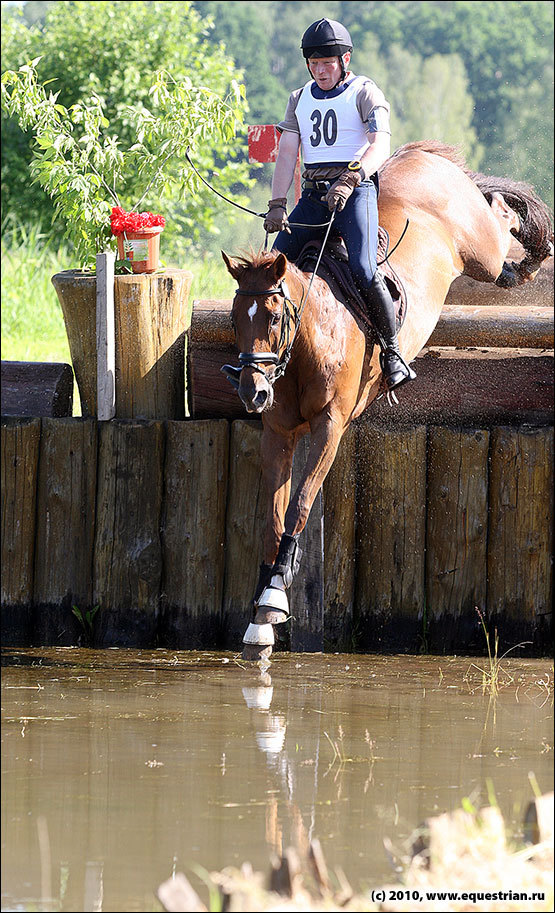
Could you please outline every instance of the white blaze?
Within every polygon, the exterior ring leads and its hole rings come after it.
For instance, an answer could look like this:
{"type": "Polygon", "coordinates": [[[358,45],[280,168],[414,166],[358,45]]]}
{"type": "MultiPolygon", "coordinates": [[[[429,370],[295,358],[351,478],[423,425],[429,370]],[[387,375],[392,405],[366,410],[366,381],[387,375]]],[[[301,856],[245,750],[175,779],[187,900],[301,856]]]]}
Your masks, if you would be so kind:
{"type": "Polygon", "coordinates": [[[255,299],[253,303],[251,306],[248,310],[248,315],[252,323],[252,321],[257,312],[257,306],[258,308],[257,302],[255,299]]]}

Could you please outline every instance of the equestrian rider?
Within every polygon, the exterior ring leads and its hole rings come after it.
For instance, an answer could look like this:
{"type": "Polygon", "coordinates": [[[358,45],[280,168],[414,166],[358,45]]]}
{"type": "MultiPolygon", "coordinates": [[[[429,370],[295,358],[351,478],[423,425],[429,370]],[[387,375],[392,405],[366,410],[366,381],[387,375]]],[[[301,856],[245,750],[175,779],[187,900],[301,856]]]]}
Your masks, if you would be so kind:
{"type": "Polygon", "coordinates": [[[348,30],[338,22],[324,18],[313,23],[303,34],[301,46],[312,79],[291,94],[283,121],[277,125],[281,135],[279,151],[272,183],[272,196],[264,224],[267,232],[279,232],[273,247],[294,262],[308,241],[323,237],[325,228],[289,228],[286,208],[288,191],[293,179],[300,144],[304,163],[302,198],[288,217],[291,222],[318,225],[329,221],[329,211],[335,210],[335,226],[345,243],[354,280],[366,301],[381,347],[380,359],[386,390],[392,390],[416,376],[403,359],[399,350],[393,301],[382,276],[376,270],[378,234],[378,170],[390,155],[389,106],[381,90],[367,77],[354,75],[348,68],[351,59],[352,43],[348,30]]]}

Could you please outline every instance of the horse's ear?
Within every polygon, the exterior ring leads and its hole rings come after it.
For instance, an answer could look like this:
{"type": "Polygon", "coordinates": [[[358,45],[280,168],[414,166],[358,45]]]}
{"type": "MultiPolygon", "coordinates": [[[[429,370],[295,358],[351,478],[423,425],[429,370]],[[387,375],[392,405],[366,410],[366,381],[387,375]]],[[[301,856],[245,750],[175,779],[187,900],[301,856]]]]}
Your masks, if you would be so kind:
{"type": "Polygon", "coordinates": [[[285,276],[287,269],[287,260],[286,256],[281,252],[275,259],[272,268],[273,273],[275,281],[278,282],[285,276]]]}
{"type": "Polygon", "coordinates": [[[244,268],[231,258],[222,250],[221,253],[224,261],[226,265],[227,269],[234,279],[238,281],[243,269],[244,268]]]}

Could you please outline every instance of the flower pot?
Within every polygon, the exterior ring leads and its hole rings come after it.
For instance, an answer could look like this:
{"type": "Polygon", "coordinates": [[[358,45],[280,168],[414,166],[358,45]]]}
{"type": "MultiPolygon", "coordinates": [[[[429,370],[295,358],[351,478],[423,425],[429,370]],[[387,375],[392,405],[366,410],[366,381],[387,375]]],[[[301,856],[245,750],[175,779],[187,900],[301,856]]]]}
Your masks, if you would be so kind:
{"type": "Polygon", "coordinates": [[[155,226],[153,227],[146,227],[133,231],[128,231],[117,235],[118,253],[119,260],[130,260],[133,273],[152,273],[158,268],[159,260],[159,250],[160,234],[164,226],[155,226]]]}

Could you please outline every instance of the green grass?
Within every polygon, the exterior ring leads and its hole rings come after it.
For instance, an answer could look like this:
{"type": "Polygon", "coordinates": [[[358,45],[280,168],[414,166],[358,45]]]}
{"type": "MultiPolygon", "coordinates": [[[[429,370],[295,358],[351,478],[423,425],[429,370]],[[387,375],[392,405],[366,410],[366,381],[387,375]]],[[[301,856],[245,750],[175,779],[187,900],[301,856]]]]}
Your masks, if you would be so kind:
{"type": "MultiPolygon", "coordinates": [[[[70,248],[41,232],[37,226],[21,224],[8,216],[2,226],[2,260],[1,283],[2,305],[1,355],[3,360],[71,363],[71,359],[62,312],[51,278],[55,273],[78,266],[70,248]]],[[[183,262],[161,261],[164,266],[190,269],[194,276],[191,292],[192,298],[232,298],[236,282],[229,276],[219,254],[183,262]]],[[[74,402],[74,414],[80,414],[78,394],[75,389],[74,402]]]]}

